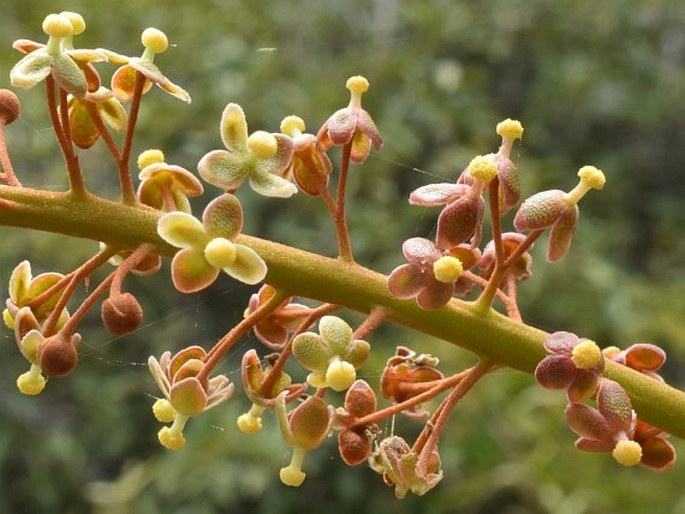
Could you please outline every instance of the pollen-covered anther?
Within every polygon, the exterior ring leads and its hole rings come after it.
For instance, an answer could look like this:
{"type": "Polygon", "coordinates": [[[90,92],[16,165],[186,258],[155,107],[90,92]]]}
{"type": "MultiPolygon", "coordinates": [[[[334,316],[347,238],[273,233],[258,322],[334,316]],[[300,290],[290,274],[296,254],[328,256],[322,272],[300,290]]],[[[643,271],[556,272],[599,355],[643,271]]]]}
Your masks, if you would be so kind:
{"type": "Polygon", "coordinates": [[[157,149],[149,149],[144,151],[138,156],[137,163],[139,169],[141,170],[146,167],[152,164],[164,162],[165,158],[164,154],[161,150],[157,149]]]}
{"type": "Polygon", "coordinates": [[[262,430],[263,426],[261,415],[265,409],[259,405],[253,404],[250,410],[237,418],[237,427],[245,434],[254,434],[262,430]]]}
{"type": "Polygon", "coordinates": [[[204,253],[206,259],[209,264],[215,268],[222,269],[230,266],[234,263],[236,256],[236,246],[228,239],[219,237],[213,239],[205,246],[204,253]]]}
{"type": "Polygon", "coordinates": [[[505,139],[513,140],[518,139],[522,139],[524,129],[522,125],[518,120],[507,119],[500,122],[496,127],[496,133],[501,137],[505,139]]]}
{"type": "Polygon", "coordinates": [[[144,47],[156,54],[165,52],[168,47],[168,39],[164,32],[151,26],[143,31],[141,37],[141,41],[144,47]]]}
{"type": "Polygon", "coordinates": [[[346,83],[346,87],[351,93],[356,94],[362,94],[369,90],[369,82],[365,77],[361,76],[353,76],[348,79],[346,83]]]}
{"type": "Polygon", "coordinates": [[[585,165],[578,171],[578,175],[582,181],[589,187],[593,189],[600,190],[605,186],[606,179],[602,171],[595,167],[590,165],[585,165]]]}
{"type": "Polygon", "coordinates": [[[343,360],[336,356],[332,360],[327,369],[325,376],[326,384],[332,389],[336,391],[343,391],[349,388],[356,379],[356,370],[352,364],[343,360]]]}
{"type": "Polygon", "coordinates": [[[168,400],[164,398],[160,398],[155,401],[152,407],[153,414],[155,418],[158,421],[162,423],[171,423],[174,419],[176,415],[176,411],[168,400]]]}
{"type": "Polygon", "coordinates": [[[440,258],[433,263],[433,272],[436,279],[440,282],[447,283],[452,283],[464,274],[463,264],[458,258],[450,256],[445,256],[440,258]]]}
{"type": "Polygon", "coordinates": [[[642,449],[639,443],[627,439],[619,441],[612,452],[613,458],[620,464],[624,466],[629,467],[639,464],[642,458],[642,449]]]}
{"type": "Polygon", "coordinates": [[[294,115],[290,115],[283,119],[280,125],[281,132],[287,135],[292,138],[296,137],[302,134],[306,128],[303,120],[299,117],[294,115]]]}
{"type": "Polygon", "coordinates": [[[471,176],[484,182],[487,183],[497,176],[498,171],[497,164],[489,158],[482,156],[477,156],[469,163],[468,169],[471,176]]]}
{"type": "Polygon", "coordinates": [[[601,364],[603,360],[603,356],[601,351],[597,344],[594,341],[586,339],[579,343],[573,348],[571,358],[573,362],[578,369],[589,369],[601,364]]]}
{"type": "Polygon", "coordinates": [[[158,439],[161,444],[166,448],[170,450],[178,450],[182,448],[185,444],[185,439],[182,433],[177,433],[173,432],[169,427],[163,427],[158,433],[158,439]]]}
{"type": "Polygon", "coordinates": [[[49,14],[44,20],[42,24],[42,31],[49,36],[57,38],[62,38],[74,34],[74,28],[69,18],[66,16],[58,14],[49,14]]]}
{"type": "Polygon", "coordinates": [[[271,134],[265,131],[256,131],[249,136],[247,143],[249,149],[260,159],[267,159],[272,157],[276,154],[278,147],[278,143],[275,137],[271,134]]]}
{"type": "Polygon", "coordinates": [[[64,11],[59,14],[65,17],[70,21],[73,29],[72,35],[79,35],[85,31],[86,25],[84,18],[79,14],[75,12],[68,11],[64,11]]]}
{"type": "Polygon", "coordinates": [[[33,363],[29,371],[24,373],[17,378],[16,384],[21,393],[26,395],[33,396],[40,394],[46,386],[46,380],[41,373],[41,368],[33,363]]]}

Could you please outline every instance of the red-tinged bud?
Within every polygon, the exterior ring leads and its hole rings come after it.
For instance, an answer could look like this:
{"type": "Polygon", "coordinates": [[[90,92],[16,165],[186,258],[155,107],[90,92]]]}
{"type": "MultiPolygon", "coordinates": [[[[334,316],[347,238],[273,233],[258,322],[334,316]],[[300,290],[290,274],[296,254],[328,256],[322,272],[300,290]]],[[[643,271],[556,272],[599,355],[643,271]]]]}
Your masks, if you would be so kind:
{"type": "Polygon", "coordinates": [[[0,123],[7,125],[16,120],[20,114],[20,103],[16,94],[10,90],[4,89],[0,89],[0,123]]]}
{"type": "Polygon", "coordinates": [[[358,432],[354,430],[343,430],[338,435],[338,446],[341,457],[346,464],[350,466],[356,466],[366,461],[372,452],[372,447],[371,440],[364,431],[358,432]]]}
{"type": "Polygon", "coordinates": [[[72,372],[76,366],[78,361],[78,355],[76,349],[77,344],[80,342],[80,337],[77,333],[69,337],[59,333],[45,339],[38,349],[37,354],[38,363],[44,374],[50,377],[58,377],[66,375],[72,372]]]}
{"type": "Polygon", "coordinates": [[[130,293],[124,293],[106,299],[102,304],[101,313],[102,320],[106,329],[111,333],[115,335],[124,335],[133,331],[138,328],[142,320],[143,315],[143,311],[140,305],[134,296],[130,293]]]}

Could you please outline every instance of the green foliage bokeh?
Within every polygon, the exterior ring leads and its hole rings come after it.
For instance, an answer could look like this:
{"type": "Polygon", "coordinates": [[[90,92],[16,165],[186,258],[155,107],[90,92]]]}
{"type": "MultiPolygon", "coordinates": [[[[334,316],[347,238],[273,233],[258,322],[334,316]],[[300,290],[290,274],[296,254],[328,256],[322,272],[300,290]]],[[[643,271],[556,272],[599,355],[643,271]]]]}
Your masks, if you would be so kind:
{"type": "MultiPolygon", "coordinates": [[[[359,262],[385,273],[402,261],[400,246],[405,238],[434,231],[435,212],[407,206],[408,191],[428,182],[453,180],[472,157],[496,148],[495,124],[506,117],[519,118],[525,126],[524,141],[514,149],[526,195],[542,189],[573,187],[577,168],[590,162],[605,170],[607,188],[584,199],[579,230],[568,258],[554,266],[544,262],[544,240],[537,245],[534,277],[520,288],[523,319],[546,330],[569,329],[605,345],[649,341],[663,346],[671,357],[664,376],[681,388],[685,380],[680,364],[685,361],[685,252],[683,195],[685,191],[685,4],[675,1],[427,0],[276,1],[204,0],[171,4],[149,0],[109,2],[4,2],[0,24],[0,69],[7,71],[21,56],[9,46],[18,37],[44,41],[39,24],[48,12],[68,9],[82,13],[89,28],[76,42],[83,47],[106,47],[131,56],[140,53],[139,32],[151,25],[166,31],[173,46],[156,61],[167,75],[190,92],[194,102],[188,107],[155,90],[145,97],[134,152],[161,147],[169,162],[193,169],[203,153],[220,146],[217,120],[229,100],[244,106],[250,128],[276,131],[283,116],[296,113],[313,133],[329,114],[347,103],[346,78],[361,73],[372,83],[364,102],[384,134],[385,148],[351,173],[349,213],[353,244],[359,262]]],[[[562,514],[684,512],[682,463],[663,474],[619,467],[609,457],[574,451],[573,435],[563,422],[563,395],[540,390],[528,376],[505,370],[485,379],[459,406],[441,445],[445,479],[429,496],[398,501],[369,468],[345,468],[332,441],[306,459],[307,480],[301,489],[288,489],[278,482],[278,469],[287,462],[286,449],[274,427],[253,439],[239,433],[233,420],[248,406],[243,397],[189,424],[187,448],[172,454],[156,444],[157,425],[148,410],[157,392],[144,364],[148,355],[194,343],[209,346],[240,318],[251,289],[224,278],[202,294],[185,296],[172,291],[166,266],[158,277],[126,280],[145,308],[144,326],[134,334],[116,339],[106,335],[94,315],[82,329],[81,364],[72,378],[52,381],[40,398],[19,395],[13,383],[25,366],[8,331],[4,333],[0,381],[0,504],[3,512],[126,513],[282,513],[313,509],[324,512],[547,513],[562,514]]],[[[261,199],[245,191],[246,232],[332,255],[335,249],[331,224],[320,204],[302,194],[288,201],[261,199]]],[[[65,186],[62,160],[50,131],[42,89],[19,92],[24,117],[7,131],[15,170],[26,185],[59,190],[65,186]]],[[[21,259],[30,259],[36,271],[69,271],[96,248],[92,243],[3,228],[0,277],[5,292],[10,271],[21,259]]],[[[374,361],[366,367],[364,378],[375,384],[384,361],[399,343],[440,356],[447,372],[473,361],[464,351],[389,327],[374,337],[374,361]]],[[[100,142],[82,161],[88,186],[106,195],[117,179],[100,142]]],[[[239,383],[237,356],[223,367],[239,383]]],[[[398,418],[396,431],[417,429],[398,418]]],[[[0,87],[10,85],[5,72],[0,87]]]]}

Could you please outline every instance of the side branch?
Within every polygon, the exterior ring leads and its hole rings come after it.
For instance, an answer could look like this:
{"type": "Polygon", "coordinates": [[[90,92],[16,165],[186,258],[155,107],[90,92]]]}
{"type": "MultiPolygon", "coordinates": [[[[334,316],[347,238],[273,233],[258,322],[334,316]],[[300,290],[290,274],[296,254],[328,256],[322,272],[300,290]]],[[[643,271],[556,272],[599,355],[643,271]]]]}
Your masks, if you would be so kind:
{"type": "MultiPolygon", "coordinates": [[[[292,294],[334,304],[367,314],[382,306],[387,320],[458,345],[490,361],[529,373],[533,372],[537,364],[546,354],[542,343],[549,334],[530,326],[516,322],[493,311],[482,313],[470,303],[454,299],[445,307],[431,312],[422,310],[412,301],[396,299],[388,291],[385,276],[354,263],[322,256],[270,241],[244,235],[237,240],[258,252],[268,265],[267,283],[292,294]]],[[[105,242],[116,247],[134,248],[143,243],[154,244],[162,255],[171,255],[176,251],[157,235],[156,227],[159,211],[141,206],[130,206],[89,195],[75,199],[67,193],[53,193],[0,185],[0,201],[0,225],[21,227],[58,233],[105,242]]],[[[612,362],[607,362],[605,376],[619,382],[628,392],[641,419],[678,437],[685,438],[685,393],[630,369],[612,362]]]]}

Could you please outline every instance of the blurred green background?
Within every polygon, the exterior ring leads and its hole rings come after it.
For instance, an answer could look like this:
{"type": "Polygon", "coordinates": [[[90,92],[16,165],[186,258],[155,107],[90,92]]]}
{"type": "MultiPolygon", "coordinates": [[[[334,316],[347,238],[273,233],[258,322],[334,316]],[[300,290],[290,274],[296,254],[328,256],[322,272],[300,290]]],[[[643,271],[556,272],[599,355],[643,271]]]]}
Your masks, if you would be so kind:
{"type": "MultiPolygon", "coordinates": [[[[522,311],[527,322],[548,330],[568,329],[606,345],[649,341],[665,347],[670,359],[663,376],[681,388],[685,383],[685,302],[683,194],[685,190],[685,3],[673,1],[429,0],[267,1],[209,0],[175,3],[148,0],[4,2],[0,16],[2,87],[9,87],[8,70],[22,56],[10,46],[18,37],[45,41],[39,25],[47,13],[73,9],[84,15],[89,29],[76,40],[80,47],[105,47],[129,55],[140,54],[139,33],[149,25],[165,30],[174,46],[156,61],[170,78],[187,89],[194,99],[189,107],[154,89],[143,104],[134,152],[161,147],[169,162],[193,169],[203,153],[221,146],[217,128],[221,111],[229,100],[243,105],[251,129],[277,130],[282,117],[295,113],[304,118],[311,133],[349,98],[343,84],[350,75],[365,74],[372,86],[364,101],[384,135],[384,148],[351,174],[349,214],[354,247],[360,262],[385,273],[401,262],[400,242],[413,235],[432,235],[436,211],[407,206],[406,195],[421,184],[454,179],[473,156],[497,149],[494,124],[510,116],[525,124],[524,141],[514,149],[526,196],[542,189],[574,187],[578,167],[591,162],[605,171],[608,186],[584,199],[580,226],[568,258],[553,266],[544,261],[544,244],[537,244],[534,278],[520,288],[522,311]]],[[[169,287],[168,263],[158,277],[126,280],[145,308],[144,327],[126,337],[112,338],[100,327],[96,313],[83,325],[80,368],[68,379],[54,380],[39,398],[22,397],[13,383],[26,366],[6,330],[0,369],[0,510],[4,513],[164,514],[333,512],[564,514],[685,513],[683,464],[663,473],[621,468],[610,457],[574,451],[574,435],[563,423],[564,395],[541,390],[527,375],[505,370],[485,379],[456,411],[441,446],[445,479],[428,496],[398,501],[372,470],[343,466],[332,440],[307,458],[305,485],[295,490],[280,485],[277,470],[288,462],[287,449],[273,425],[256,437],[245,436],[235,428],[235,417],[249,405],[242,396],[189,424],[185,450],[168,453],[155,442],[159,426],[149,412],[156,390],[144,364],[148,355],[193,344],[209,346],[239,319],[252,289],[223,278],[201,294],[183,296],[169,287]]],[[[286,203],[242,191],[247,232],[330,254],[335,252],[331,224],[319,202],[302,194],[286,203]]],[[[7,131],[15,169],[25,185],[60,190],[65,186],[62,162],[46,114],[41,87],[19,92],[24,116],[7,131]]],[[[36,273],[48,270],[68,272],[96,249],[93,243],[3,228],[0,273],[3,292],[12,268],[22,259],[30,259],[36,273]]],[[[362,376],[375,384],[384,361],[400,343],[441,357],[444,371],[452,373],[474,361],[466,352],[415,334],[384,326],[373,339],[376,354],[362,376]]],[[[82,160],[88,186],[109,195],[116,175],[100,142],[82,160]]],[[[394,429],[411,437],[418,427],[399,418],[394,429]]],[[[222,369],[238,382],[236,356],[222,369]]],[[[247,339],[238,350],[254,346],[247,339]]]]}

